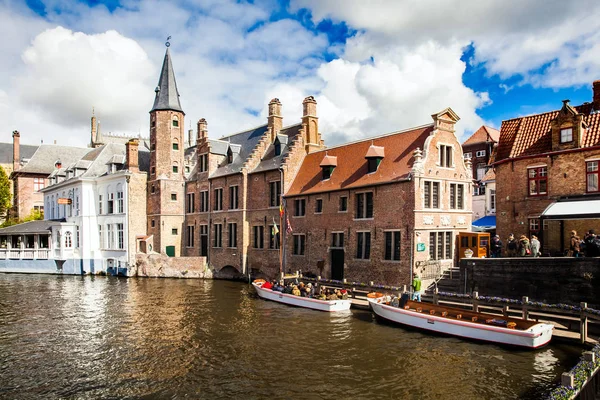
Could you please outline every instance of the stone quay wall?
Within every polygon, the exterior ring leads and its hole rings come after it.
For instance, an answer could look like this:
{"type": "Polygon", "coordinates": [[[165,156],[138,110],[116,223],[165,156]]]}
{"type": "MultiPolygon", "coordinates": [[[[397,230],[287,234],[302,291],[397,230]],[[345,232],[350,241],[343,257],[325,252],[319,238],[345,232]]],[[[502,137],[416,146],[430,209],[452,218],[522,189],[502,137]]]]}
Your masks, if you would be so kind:
{"type": "Polygon", "coordinates": [[[175,278],[185,278],[208,279],[213,278],[212,273],[206,262],[206,257],[169,257],[164,254],[153,253],[149,254],[139,253],[136,256],[136,263],[129,272],[129,276],[146,277],[175,278]]]}
{"type": "Polygon", "coordinates": [[[469,294],[476,290],[480,295],[519,299],[523,296],[528,296],[530,301],[537,301],[552,304],[563,303],[577,305],[581,302],[587,302],[589,307],[599,309],[600,305],[600,258],[541,257],[537,258],[460,259],[461,290],[469,294]]]}

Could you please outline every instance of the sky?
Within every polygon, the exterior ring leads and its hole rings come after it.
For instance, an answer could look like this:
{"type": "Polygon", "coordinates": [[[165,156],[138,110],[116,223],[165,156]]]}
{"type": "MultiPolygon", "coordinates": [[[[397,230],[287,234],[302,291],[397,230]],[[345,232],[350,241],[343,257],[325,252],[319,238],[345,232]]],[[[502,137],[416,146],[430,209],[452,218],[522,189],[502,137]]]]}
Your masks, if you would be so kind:
{"type": "Polygon", "coordinates": [[[284,126],[300,122],[303,98],[312,94],[317,101],[319,128],[328,146],[431,123],[431,115],[450,107],[461,117],[456,130],[461,142],[482,125],[499,128],[503,120],[561,108],[563,98],[576,105],[592,100],[592,81],[600,79],[600,1],[579,0],[576,7],[563,0],[254,0],[0,0],[0,50],[0,142],[11,142],[13,130],[21,131],[21,144],[54,143],[86,147],[90,137],[90,119],[94,111],[103,133],[149,136],[149,118],[168,37],[186,128],[195,128],[200,117],[208,121],[209,136],[215,138],[265,124],[269,99],[281,99],[284,126]]]}

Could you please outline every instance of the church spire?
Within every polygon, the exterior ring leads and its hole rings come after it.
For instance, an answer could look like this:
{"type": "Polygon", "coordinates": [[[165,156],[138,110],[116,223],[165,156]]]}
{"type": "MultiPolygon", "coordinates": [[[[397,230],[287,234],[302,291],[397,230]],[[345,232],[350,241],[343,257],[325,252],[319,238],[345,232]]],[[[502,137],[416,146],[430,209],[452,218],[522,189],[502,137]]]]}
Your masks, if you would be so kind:
{"type": "Polygon", "coordinates": [[[160,76],[158,85],[155,90],[156,94],[154,104],[151,111],[162,110],[169,110],[178,111],[183,113],[179,99],[179,92],[178,92],[170,55],[169,48],[167,47],[160,76]]]}

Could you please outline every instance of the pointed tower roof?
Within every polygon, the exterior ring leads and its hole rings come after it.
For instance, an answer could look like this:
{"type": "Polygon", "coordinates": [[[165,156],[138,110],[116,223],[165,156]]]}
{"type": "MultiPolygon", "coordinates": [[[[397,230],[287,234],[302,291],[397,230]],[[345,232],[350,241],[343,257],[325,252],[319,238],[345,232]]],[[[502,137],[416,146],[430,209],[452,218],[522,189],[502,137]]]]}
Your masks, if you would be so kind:
{"type": "Polygon", "coordinates": [[[159,80],[158,85],[155,90],[156,94],[154,104],[151,111],[160,110],[169,110],[178,111],[183,113],[179,99],[179,92],[178,92],[170,55],[169,48],[167,47],[159,80]]]}

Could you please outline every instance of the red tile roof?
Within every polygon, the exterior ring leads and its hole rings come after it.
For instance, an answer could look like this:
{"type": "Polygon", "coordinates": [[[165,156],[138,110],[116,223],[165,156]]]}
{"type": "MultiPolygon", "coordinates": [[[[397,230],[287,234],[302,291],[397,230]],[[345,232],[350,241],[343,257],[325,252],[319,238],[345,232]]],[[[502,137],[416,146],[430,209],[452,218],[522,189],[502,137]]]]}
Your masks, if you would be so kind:
{"type": "Polygon", "coordinates": [[[418,147],[423,149],[425,140],[433,132],[433,124],[405,131],[393,133],[376,138],[347,144],[308,154],[305,158],[296,177],[285,196],[291,196],[354,188],[398,181],[407,178],[412,166],[413,151],[418,147]],[[365,156],[371,144],[385,148],[385,155],[376,172],[368,174],[365,156]],[[323,181],[320,164],[326,154],[337,158],[338,164],[329,179],[323,181]]]}
{"type": "Polygon", "coordinates": [[[500,132],[493,128],[485,126],[481,126],[478,130],[471,135],[463,144],[463,146],[471,145],[475,144],[484,143],[488,141],[498,142],[500,136],[500,132]]]}
{"type": "MultiPolygon", "coordinates": [[[[547,153],[552,151],[551,123],[559,114],[560,110],[556,110],[549,112],[507,120],[502,122],[500,137],[496,160],[498,162],[511,158],[547,153]]],[[[587,128],[582,138],[581,148],[588,147],[600,144],[600,113],[592,111],[592,103],[586,103],[580,106],[574,107],[577,112],[583,114],[583,121],[587,124],[587,128]]]]}
{"type": "Polygon", "coordinates": [[[337,166],[337,157],[333,156],[330,156],[326,154],[323,158],[320,164],[320,167],[331,166],[337,166]]]}

